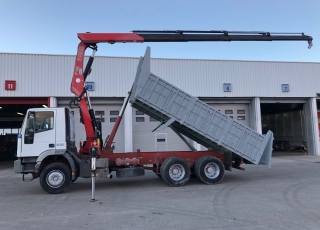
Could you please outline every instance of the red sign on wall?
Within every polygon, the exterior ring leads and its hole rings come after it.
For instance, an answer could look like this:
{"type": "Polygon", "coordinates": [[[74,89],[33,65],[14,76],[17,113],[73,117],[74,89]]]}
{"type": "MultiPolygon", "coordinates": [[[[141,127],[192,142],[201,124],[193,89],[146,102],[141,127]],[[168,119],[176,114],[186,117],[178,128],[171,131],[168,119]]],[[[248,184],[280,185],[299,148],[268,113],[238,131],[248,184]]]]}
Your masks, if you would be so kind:
{"type": "Polygon", "coordinates": [[[5,90],[16,90],[16,81],[14,80],[5,80],[5,90]]]}

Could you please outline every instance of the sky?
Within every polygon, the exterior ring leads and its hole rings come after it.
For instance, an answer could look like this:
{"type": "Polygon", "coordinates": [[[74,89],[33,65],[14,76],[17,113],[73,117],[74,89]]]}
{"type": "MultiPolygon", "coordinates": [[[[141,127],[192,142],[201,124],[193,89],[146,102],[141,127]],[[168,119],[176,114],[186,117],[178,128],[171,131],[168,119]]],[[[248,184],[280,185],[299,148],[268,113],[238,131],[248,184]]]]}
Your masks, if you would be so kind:
{"type": "MultiPolygon", "coordinates": [[[[313,37],[313,46],[310,50],[306,41],[238,42],[199,42],[177,43],[133,43],[99,44],[96,56],[142,57],[147,46],[151,47],[151,57],[156,58],[235,60],[277,61],[300,62],[320,62],[320,0],[192,0],[69,0],[0,0],[0,18],[1,24],[0,53],[19,53],[75,55],[79,41],[76,33],[91,32],[107,33],[116,32],[122,32],[127,33],[133,30],[216,30],[239,31],[262,31],[271,32],[304,33],[313,37]]],[[[87,51],[86,56],[92,53],[87,51]]]]}

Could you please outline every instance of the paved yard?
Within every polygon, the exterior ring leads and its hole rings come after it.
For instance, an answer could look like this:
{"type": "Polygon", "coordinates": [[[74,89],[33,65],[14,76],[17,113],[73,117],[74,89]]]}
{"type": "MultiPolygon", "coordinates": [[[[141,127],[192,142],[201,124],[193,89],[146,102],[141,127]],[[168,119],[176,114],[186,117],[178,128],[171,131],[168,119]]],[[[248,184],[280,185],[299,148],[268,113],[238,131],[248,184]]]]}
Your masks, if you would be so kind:
{"type": "Polygon", "coordinates": [[[91,179],[78,179],[64,194],[54,195],[47,194],[41,189],[38,179],[28,182],[23,182],[20,175],[13,172],[12,162],[0,162],[0,205],[1,209],[0,222],[0,229],[7,230],[50,229],[88,229],[92,230],[99,229],[103,230],[110,229],[116,230],[121,229],[223,229],[231,230],[269,229],[288,229],[292,230],[311,229],[320,229],[320,157],[306,156],[301,153],[289,154],[274,154],[271,170],[264,166],[244,165],[247,171],[234,170],[226,173],[221,183],[216,185],[206,185],[201,183],[195,178],[191,178],[186,186],[177,188],[169,187],[151,172],[147,171],[145,176],[129,179],[121,179],[115,178],[104,181],[98,181],[96,185],[96,202],[90,202],[91,196],[91,179]]]}

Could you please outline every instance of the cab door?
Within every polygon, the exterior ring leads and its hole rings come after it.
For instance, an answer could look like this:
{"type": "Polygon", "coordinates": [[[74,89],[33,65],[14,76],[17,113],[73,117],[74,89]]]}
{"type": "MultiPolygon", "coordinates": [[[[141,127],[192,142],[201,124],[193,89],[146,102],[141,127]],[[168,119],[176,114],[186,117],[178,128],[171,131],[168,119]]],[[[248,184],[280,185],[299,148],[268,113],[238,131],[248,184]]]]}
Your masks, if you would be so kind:
{"type": "Polygon", "coordinates": [[[22,131],[22,146],[21,157],[38,156],[42,153],[49,150],[56,150],[56,130],[55,125],[56,110],[45,110],[41,111],[29,111],[26,121],[24,125],[25,126],[22,131]]]}

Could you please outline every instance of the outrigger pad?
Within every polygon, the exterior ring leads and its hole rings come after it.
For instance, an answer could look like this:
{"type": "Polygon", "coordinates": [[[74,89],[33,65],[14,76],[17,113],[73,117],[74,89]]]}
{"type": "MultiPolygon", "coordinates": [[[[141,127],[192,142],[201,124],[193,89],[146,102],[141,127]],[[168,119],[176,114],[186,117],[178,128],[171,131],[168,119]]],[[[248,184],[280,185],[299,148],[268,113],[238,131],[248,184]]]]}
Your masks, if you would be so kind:
{"type": "Polygon", "coordinates": [[[145,171],[143,167],[136,167],[132,168],[120,168],[116,170],[116,176],[119,178],[130,177],[141,176],[145,175],[145,171]]]}

